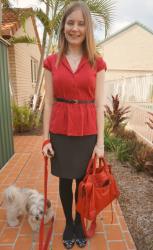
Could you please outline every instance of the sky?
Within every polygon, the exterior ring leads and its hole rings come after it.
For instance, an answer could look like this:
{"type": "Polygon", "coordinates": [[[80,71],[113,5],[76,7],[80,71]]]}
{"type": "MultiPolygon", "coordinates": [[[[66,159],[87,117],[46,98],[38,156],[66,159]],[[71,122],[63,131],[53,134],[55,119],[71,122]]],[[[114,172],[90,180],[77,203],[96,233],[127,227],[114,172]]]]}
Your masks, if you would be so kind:
{"type": "MultiPolygon", "coordinates": [[[[109,33],[111,35],[119,31],[125,27],[136,21],[140,22],[141,23],[153,31],[153,0],[114,0],[115,4],[115,9],[114,13],[115,15],[115,19],[112,24],[109,33]]],[[[38,6],[38,0],[12,0],[12,2],[16,2],[18,3],[18,7],[34,7],[38,6]]],[[[96,40],[100,40],[99,41],[103,40],[103,29],[101,28],[102,29],[97,29],[95,33],[96,40]]]]}

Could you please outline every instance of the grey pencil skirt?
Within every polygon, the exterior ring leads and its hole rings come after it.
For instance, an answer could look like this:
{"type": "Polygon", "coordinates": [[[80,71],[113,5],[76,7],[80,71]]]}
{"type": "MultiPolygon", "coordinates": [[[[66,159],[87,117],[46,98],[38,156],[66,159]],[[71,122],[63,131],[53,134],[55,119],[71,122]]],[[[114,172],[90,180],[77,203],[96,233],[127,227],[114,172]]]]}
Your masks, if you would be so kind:
{"type": "Polygon", "coordinates": [[[52,144],[55,154],[53,158],[51,158],[51,173],[56,176],[61,178],[74,179],[82,178],[85,174],[88,163],[92,155],[94,147],[96,143],[97,139],[97,135],[77,136],[69,136],[57,134],[50,133],[50,136],[52,144]]]}

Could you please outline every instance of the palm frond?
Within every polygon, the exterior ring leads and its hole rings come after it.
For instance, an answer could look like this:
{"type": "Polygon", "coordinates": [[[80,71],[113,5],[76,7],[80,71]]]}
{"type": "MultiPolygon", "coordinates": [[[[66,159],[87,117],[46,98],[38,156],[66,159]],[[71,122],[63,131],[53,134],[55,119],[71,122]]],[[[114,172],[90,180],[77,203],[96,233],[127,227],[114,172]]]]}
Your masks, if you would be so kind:
{"type": "Polygon", "coordinates": [[[85,1],[89,7],[90,10],[93,17],[95,17],[95,18],[97,22],[100,27],[103,25],[105,29],[105,36],[107,36],[109,30],[115,18],[115,14],[114,16],[115,10],[115,3],[113,1],[109,0],[88,0],[86,1],[85,1]]]}
{"type": "Polygon", "coordinates": [[[32,44],[36,44],[36,39],[34,38],[32,38],[27,35],[23,36],[17,37],[11,37],[9,40],[10,43],[13,44],[21,43],[32,44]]]}
{"type": "Polygon", "coordinates": [[[52,20],[50,20],[50,18],[42,11],[44,10],[38,9],[34,11],[34,12],[36,16],[42,24],[46,30],[46,32],[50,35],[51,34],[52,20]]]}

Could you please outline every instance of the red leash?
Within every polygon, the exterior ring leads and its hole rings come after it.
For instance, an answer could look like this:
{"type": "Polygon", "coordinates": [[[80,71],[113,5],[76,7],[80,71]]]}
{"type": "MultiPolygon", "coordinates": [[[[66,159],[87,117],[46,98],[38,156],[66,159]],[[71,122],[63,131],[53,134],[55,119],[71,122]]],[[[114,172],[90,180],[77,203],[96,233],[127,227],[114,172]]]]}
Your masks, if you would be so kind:
{"type": "MultiPolygon", "coordinates": [[[[49,228],[48,231],[45,241],[44,243],[44,215],[41,221],[39,235],[39,250],[47,250],[49,245],[50,240],[52,235],[52,231],[53,227],[54,217],[52,217],[50,223],[51,223],[49,228]]],[[[46,156],[44,156],[45,169],[44,170],[44,214],[46,213],[47,201],[47,190],[48,174],[48,157],[46,156]]]]}

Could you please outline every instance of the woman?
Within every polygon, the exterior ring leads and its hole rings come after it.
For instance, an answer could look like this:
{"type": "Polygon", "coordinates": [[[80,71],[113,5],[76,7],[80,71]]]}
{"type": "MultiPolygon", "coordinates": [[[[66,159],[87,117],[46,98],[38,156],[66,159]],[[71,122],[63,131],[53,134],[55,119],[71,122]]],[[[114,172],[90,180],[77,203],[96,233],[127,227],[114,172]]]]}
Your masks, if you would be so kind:
{"type": "Polygon", "coordinates": [[[77,202],[78,190],[78,186],[85,174],[89,159],[96,154],[98,159],[104,155],[104,106],[105,98],[104,73],[106,69],[106,65],[102,58],[98,56],[96,52],[93,34],[92,21],[89,9],[84,2],[76,1],[69,5],[66,9],[61,23],[61,27],[59,36],[58,53],[49,56],[44,60],[45,74],[45,87],[46,93],[44,115],[44,142],[43,153],[49,157],[51,154],[51,170],[52,174],[59,177],[59,191],[66,221],[66,225],[63,235],[63,244],[68,249],[72,248],[75,242],[80,247],[84,247],[87,242],[84,235],[81,222],[80,215],[76,211],[75,220],[73,220],[72,213],[72,203],[73,199],[72,186],[73,179],[76,179],[75,201],[77,202]],[[50,139],[47,137],[50,132],[50,139]]]}

